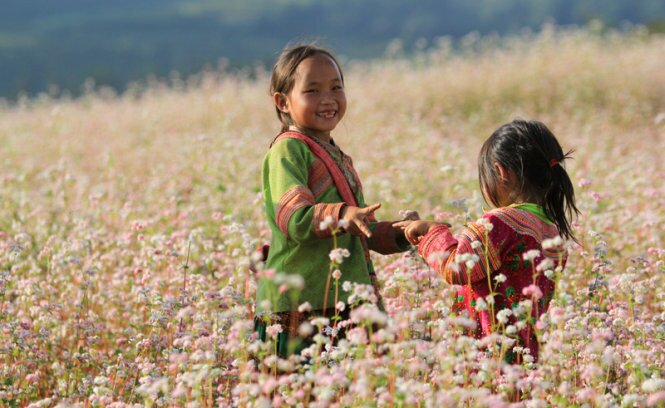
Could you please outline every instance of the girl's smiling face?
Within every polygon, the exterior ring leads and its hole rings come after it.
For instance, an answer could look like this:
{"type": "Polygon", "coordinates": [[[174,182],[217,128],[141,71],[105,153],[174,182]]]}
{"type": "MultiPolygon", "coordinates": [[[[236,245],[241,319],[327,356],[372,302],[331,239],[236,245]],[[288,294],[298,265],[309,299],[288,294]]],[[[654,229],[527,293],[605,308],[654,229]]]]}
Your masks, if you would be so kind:
{"type": "Polygon", "coordinates": [[[293,88],[286,95],[282,93],[274,93],[273,98],[277,108],[289,115],[295,127],[310,135],[327,141],[330,137],[330,133],[342,119],[346,110],[346,100],[342,76],[338,67],[334,61],[325,54],[319,53],[305,59],[296,68],[293,88]]]}

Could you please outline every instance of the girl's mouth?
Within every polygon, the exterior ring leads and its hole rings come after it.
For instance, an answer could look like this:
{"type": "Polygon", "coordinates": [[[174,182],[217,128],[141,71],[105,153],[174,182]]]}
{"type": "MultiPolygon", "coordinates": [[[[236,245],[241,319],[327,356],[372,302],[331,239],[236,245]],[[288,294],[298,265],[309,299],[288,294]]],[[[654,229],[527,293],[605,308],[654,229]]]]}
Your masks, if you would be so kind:
{"type": "Polygon", "coordinates": [[[337,111],[325,111],[317,113],[317,116],[322,118],[325,119],[331,119],[335,117],[337,113],[337,111]]]}

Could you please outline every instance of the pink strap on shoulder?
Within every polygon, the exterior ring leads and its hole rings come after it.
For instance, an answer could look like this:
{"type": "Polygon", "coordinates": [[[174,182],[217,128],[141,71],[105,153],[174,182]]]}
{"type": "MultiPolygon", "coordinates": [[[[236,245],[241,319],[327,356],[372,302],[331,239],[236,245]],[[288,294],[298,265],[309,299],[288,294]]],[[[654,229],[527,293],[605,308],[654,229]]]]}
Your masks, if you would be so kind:
{"type": "Polygon", "coordinates": [[[297,132],[289,131],[283,133],[277,137],[273,143],[274,143],[285,138],[290,138],[299,140],[305,143],[313,154],[322,161],[333,179],[333,181],[339,192],[341,197],[347,205],[357,206],[356,198],[351,189],[344,175],[338,166],[326,151],[309,137],[297,132]]]}

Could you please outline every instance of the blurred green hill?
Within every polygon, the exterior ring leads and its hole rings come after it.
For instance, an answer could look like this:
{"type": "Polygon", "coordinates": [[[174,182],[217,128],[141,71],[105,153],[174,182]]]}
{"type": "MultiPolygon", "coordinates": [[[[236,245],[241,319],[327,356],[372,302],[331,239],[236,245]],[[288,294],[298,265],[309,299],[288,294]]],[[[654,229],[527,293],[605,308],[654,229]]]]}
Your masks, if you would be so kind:
{"type": "Polygon", "coordinates": [[[536,30],[548,21],[561,25],[583,25],[595,19],[607,27],[621,27],[624,23],[649,25],[662,30],[665,19],[665,0],[478,0],[474,1],[460,0],[336,0],[242,0],[4,0],[0,14],[0,98],[14,99],[18,94],[34,95],[40,92],[79,94],[85,79],[92,79],[97,86],[108,86],[120,92],[132,81],[144,81],[148,76],[165,77],[175,71],[184,77],[200,71],[207,66],[216,67],[222,58],[231,67],[241,67],[259,63],[269,65],[279,50],[290,40],[319,39],[343,57],[354,58],[370,58],[382,56],[393,39],[400,39],[407,51],[416,44],[432,44],[438,37],[449,36],[455,39],[474,31],[481,34],[496,33],[501,35],[516,33],[525,28],[536,30]]]}

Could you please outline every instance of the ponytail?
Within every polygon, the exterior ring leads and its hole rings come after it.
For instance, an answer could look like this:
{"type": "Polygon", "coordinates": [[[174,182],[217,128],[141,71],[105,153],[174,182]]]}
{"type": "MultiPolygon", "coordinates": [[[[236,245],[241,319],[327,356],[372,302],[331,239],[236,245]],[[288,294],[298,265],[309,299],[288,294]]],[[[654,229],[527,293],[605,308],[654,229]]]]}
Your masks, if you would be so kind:
{"type": "Polygon", "coordinates": [[[572,239],[577,242],[572,230],[569,219],[580,213],[575,204],[574,188],[571,180],[566,170],[562,165],[563,161],[571,158],[572,151],[568,151],[563,157],[551,160],[549,164],[550,182],[543,199],[542,206],[545,212],[553,221],[559,230],[560,234],[567,239],[572,239]]]}

